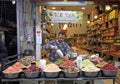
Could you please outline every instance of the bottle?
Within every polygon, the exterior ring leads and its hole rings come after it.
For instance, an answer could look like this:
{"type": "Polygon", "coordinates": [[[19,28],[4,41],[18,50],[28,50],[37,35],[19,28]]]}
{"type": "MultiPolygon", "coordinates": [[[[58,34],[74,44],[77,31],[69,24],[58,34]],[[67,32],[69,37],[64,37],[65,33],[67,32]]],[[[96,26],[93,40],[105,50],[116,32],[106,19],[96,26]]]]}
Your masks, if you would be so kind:
{"type": "Polygon", "coordinates": [[[83,57],[79,56],[78,55],[76,63],[78,68],[80,68],[81,70],[82,66],[82,58],[83,57]]]}

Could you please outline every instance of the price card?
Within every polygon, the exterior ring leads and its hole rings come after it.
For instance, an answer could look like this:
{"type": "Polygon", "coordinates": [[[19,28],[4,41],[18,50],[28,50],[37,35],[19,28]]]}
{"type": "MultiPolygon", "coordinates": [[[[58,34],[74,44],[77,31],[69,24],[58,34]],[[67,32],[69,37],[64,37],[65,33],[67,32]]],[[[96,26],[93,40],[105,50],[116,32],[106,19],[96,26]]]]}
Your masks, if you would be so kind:
{"type": "Polygon", "coordinates": [[[36,44],[42,44],[42,31],[40,30],[36,30],[36,44]]]}

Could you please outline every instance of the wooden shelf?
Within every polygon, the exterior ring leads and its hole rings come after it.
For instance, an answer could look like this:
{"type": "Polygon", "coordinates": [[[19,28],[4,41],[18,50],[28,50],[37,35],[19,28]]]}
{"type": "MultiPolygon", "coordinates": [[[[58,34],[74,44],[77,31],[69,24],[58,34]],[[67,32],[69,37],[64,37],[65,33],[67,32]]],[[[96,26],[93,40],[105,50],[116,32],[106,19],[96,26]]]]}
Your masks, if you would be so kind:
{"type": "Polygon", "coordinates": [[[120,31],[118,29],[118,18],[116,17],[118,13],[118,9],[116,9],[118,8],[114,9],[110,11],[107,13],[102,14],[100,17],[94,20],[93,19],[92,26],[88,26],[91,28],[89,28],[90,30],[88,34],[88,39],[91,39],[88,41],[92,42],[89,44],[92,46],[94,45],[98,47],[101,46],[101,47],[103,46],[107,47],[105,46],[108,46],[110,51],[111,50],[113,49],[113,45],[115,46],[120,44],[120,43],[113,43],[116,42],[117,39],[114,38],[119,34],[116,32],[120,31]],[[112,15],[113,14],[115,15],[112,15]],[[94,38],[96,39],[93,39],[94,38]]]}

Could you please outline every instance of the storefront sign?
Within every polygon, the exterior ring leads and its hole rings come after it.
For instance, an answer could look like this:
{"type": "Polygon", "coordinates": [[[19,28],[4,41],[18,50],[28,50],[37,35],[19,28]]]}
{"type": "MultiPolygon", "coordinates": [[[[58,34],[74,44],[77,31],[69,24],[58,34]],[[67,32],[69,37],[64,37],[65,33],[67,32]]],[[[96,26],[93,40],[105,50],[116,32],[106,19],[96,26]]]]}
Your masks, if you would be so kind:
{"type": "Polygon", "coordinates": [[[82,24],[83,20],[83,12],[69,11],[62,11],[52,10],[48,10],[47,12],[48,16],[47,17],[47,21],[48,21],[52,23],[73,23],[82,24]]]}

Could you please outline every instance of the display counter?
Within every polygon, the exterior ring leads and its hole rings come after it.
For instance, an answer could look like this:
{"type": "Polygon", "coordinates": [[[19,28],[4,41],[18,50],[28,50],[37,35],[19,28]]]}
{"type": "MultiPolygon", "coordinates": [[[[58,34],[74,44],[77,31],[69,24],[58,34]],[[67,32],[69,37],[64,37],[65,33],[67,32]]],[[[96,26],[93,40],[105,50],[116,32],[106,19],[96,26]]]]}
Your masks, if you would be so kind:
{"type": "MultiPolygon", "coordinates": [[[[39,77],[38,75],[36,79],[36,77],[34,78],[28,78],[26,77],[24,72],[21,72],[17,78],[6,78],[3,73],[1,78],[2,84],[8,84],[10,82],[14,82],[29,81],[36,81],[38,84],[42,81],[55,81],[55,84],[57,84],[58,81],[78,81],[87,80],[91,81],[91,84],[94,84],[94,80],[99,80],[108,79],[112,79],[113,80],[113,84],[115,84],[115,79],[117,79],[117,74],[113,76],[107,76],[103,75],[103,74],[100,70],[95,77],[94,75],[93,77],[93,74],[91,74],[92,76],[87,77],[89,76],[85,76],[85,75],[81,69],[81,71],[77,73],[80,74],[76,77],[77,76],[73,77],[69,76],[70,77],[66,77],[64,71],[60,71],[59,75],[56,76],[58,77],[46,77],[45,74],[41,71],[39,75],[39,77]]],[[[27,83],[22,83],[25,84],[27,83]]]]}
{"type": "Polygon", "coordinates": [[[38,83],[39,84],[39,82],[44,81],[55,81],[55,84],[57,84],[57,81],[70,81],[74,80],[72,81],[77,80],[78,81],[87,80],[91,81],[91,84],[94,84],[94,80],[99,80],[108,79],[112,79],[113,80],[113,84],[115,84],[115,79],[117,79],[117,76],[111,77],[100,76],[94,77],[89,77],[81,76],[74,78],[66,78],[62,76],[54,78],[49,78],[42,76],[41,77],[35,78],[27,78],[23,77],[12,79],[5,78],[1,78],[2,83],[6,84],[10,82],[15,82],[19,81],[17,82],[24,81],[37,81],[38,83]]]}

